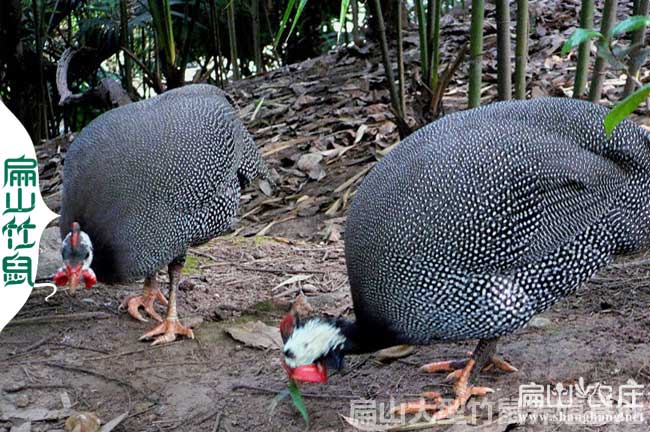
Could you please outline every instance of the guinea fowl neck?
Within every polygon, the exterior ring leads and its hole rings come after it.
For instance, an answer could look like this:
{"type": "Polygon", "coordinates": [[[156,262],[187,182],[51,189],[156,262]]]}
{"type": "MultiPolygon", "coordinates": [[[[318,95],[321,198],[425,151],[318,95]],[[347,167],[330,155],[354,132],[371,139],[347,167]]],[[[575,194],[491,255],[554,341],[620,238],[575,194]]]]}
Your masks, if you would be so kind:
{"type": "Polygon", "coordinates": [[[381,349],[404,343],[391,331],[383,325],[377,324],[369,324],[363,323],[357,320],[355,321],[339,319],[339,326],[346,339],[344,350],[344,354],[362,354],[374,352],[381,349]]]}

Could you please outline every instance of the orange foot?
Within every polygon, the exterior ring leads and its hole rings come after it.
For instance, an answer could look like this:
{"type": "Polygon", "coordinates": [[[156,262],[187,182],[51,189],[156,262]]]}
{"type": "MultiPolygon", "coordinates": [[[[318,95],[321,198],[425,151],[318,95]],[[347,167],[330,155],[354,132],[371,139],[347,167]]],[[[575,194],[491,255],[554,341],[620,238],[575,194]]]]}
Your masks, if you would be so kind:
{"type": "Polygon", "coordinates": [[[153,306],[157,299],[164,304],[168,303],[165,297],[158,288],[153,288],[147,289],[146,286],[142,294],[143,295],[132,295],[125,298],[119,308],[121,310],[126,308],[131,316],[139,321],[145,322],[149,321],[140,314],[139,308],[142,307],[149,316],[157,321],[162,321],[162,317],[156,311],[153,306]]]}
{"type": "Polygon", "coordinates": [[[161,335],[153,341],[152,345],[164,344],[172,342],[176,339],[177,335],[185,336],[191,339],[194,339],[193,330],[182,325],[178,319],[171,319],[167,318],[150,331],[141,336],[139,340],[151,339],[155,336],[161,335]]]}
{"type": "Polygon", "coordinates": [[[448,405],[442,406],[442,396],[436,392],[428,392],[422,395],[424,397],[416,402],[409,402],[401,404],[392,411],[397,414],[408,414],[417,413],[423,411],[436,411],[432,416],[432,420],[440,420],[452,417],[463,407],[472,396],[484,396],[495,391],[487,387],[479,387],[469,386],[469,378],[472,369],[475,363],[474,359],[469,359],[459,375],[458,380],[453,387],[455,397],[448,405]],[[433,403],[427,403],[425,398],[431,399],[433,403]]]}
{"type": "MultiPolygon", "coordinates": [[[[469,362],[473,352],[468,352],[469,359],[454,360],[430,363],[421,367],[420,370],[431,373],[442,372],[452,372],[447,375],[444,381],[458,380],[469,362]]],[[[487,363],[483,366],[482,371],[488,371],[496,367],[498,369],[504,372],[517,372],[518,369],[503,359],[495,355],[493,355],[487,363]]]]}

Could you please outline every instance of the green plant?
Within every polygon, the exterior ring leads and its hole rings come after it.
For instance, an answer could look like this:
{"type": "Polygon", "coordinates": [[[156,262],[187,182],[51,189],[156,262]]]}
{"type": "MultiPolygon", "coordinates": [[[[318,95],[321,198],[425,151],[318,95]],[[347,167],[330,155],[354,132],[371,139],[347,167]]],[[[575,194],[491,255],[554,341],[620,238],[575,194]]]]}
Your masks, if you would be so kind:
{"type": "MultiPolygon", "coordinates": [[[[589,56],[591,48],[591,43],[590,39],[586,39],[579,44],[576,72],[575,76],[573,92],[573,97],[578,98],[582,96],[586,87],[588,70],[589,56]]],[[[583,29],[591,29],[593,26],[594,4],[594,0],[582,0],[580,15],[580,27],[583,29]]]]}
{"type": "Polygon", "coordinates": [[[273,412],[279,403],[288,396],[291,396],[292,402],[293,404],[301,415],[306,425],[309,425],[309,415],[296,382],[290,379],[287,385],[287,389],[282,390],[275,396],[270,405],[270,411],[273,412]]]}
{"type": "Polygon", "coordinates": [[[633,93],[617,104],[610,111],[604,120],[604,124],[606,135],[609,137],[619,123],[620,123],[650,96],[650,83],[639,88],[633,93]]]}
{"type": "Polygon", "coordinates": [[[650,53],[650,49],[642,47],[642,42],[632,43],[625,46],[620,46],[619,36],[632,32],[637,32],[650,26],[650,16],[641,15],[629,17],[610,28],[607,33],[581,28],[576,29],[563,45],[562,52],[565,55],[573,48],[586,42],[594,40],[596,44],[598,56],[617,69],[624,70],[638,88],[631,94],[615,105],[605,119],[604,124],[606,134],[609,136],[618,124],[622,121],[648,98],[650,94],[650,84],[643,85],[632,74],[630,70],[633,66],[642,64],[650,53]]]}
{"type": "Polygon", "coordinates": [[[480,106],[482,65],[483,35],[484,0],[472,0],[472,8],[470,34],[470,64],[469,77],[468,100],[468,106],[471,108],[480,106]]]}

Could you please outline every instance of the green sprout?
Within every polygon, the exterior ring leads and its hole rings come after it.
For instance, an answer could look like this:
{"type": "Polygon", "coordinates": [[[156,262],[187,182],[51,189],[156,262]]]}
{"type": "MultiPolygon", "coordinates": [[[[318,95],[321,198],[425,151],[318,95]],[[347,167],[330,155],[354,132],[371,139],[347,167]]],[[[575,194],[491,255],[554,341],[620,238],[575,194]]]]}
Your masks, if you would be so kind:
{"type": "Polygon", "coordinates": [[[284,399],[288,396],[292,396],[291,397],[293,404],[301,415],[307,426],[309,425],[309,415],[307,409],[305,405],[299,389],[295,381],[289,380],[287,388],[279,392],[274,398],[271,404],[271,411],[273,411],[278,404],[284,399]]]}

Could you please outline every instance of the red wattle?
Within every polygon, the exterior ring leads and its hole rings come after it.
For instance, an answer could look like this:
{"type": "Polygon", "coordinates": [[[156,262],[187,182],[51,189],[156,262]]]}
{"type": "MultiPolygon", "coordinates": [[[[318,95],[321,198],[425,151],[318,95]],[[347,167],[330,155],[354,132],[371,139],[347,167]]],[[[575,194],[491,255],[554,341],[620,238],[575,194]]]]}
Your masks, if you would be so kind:
{"type": "Polygon", "coordinates": [[[328,378],[327,370],[324,364],[318,363],[298,366],[294,368],[289,367],[283,360],[282,365],[287,372],[290,378],[295,381],[311,383],[326,383],[328,378]]]}
{"type": "Polygon", "coordinates": [[[90,288],[94,285],[95,285],[97,281],[94,272],[86,270],[82,271],[82,273],[84,280],[85,288],[89,289],[90,288]]]}
{"type": "Polygon", "coordinates": [[[60,270],[54,275],[53,280],[56,286],[65,286],[68,282],[68,278],[67,274],[64,270],[60,270]]]}

